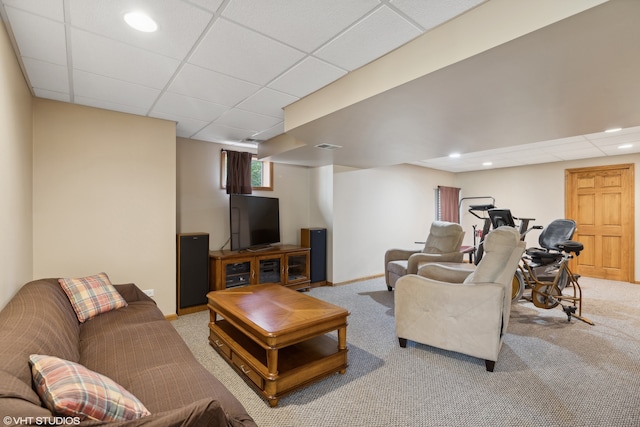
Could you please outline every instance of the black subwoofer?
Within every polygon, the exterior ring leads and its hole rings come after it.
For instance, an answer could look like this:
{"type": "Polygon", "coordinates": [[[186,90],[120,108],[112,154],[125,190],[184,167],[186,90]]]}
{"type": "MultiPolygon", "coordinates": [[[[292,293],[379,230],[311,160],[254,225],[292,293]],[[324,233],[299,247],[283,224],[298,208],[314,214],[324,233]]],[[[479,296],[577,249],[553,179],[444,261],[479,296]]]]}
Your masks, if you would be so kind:
{"type": "Polygon", "coordinates": [[[318,285],[326,285],[327,275],[326,271],[327,269],[327,230],[324,228],[303,228],[301,231],[301,246],[310,248],[310,278],[311,284],[318,285]]]}
{"type": "Polygon", "coordinates": [[[208,300],[206,295],[209,291],[209,235],[205,233],[186,233],[177,235],[177,315],[185,314],[206,309],[208,300]]]}

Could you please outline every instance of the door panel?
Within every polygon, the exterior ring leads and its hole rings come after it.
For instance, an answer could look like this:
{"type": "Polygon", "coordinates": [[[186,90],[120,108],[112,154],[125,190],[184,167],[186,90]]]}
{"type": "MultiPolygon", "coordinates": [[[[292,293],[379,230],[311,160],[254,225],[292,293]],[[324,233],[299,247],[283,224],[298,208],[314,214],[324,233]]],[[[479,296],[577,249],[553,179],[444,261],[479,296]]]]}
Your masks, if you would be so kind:
{"type": "Polygon", "coordinates": [[[622,264],[621,259],[623,254],[619,251],[623,246],[622,238],[619,236],[603,236],[602,238],[603,246],[602,244],[603,252],[603,268],[616,269],[622,268],[622,264]]]}
{"type": "Polygon", "coordinates": [[[581,242],[584,246],[585,250],[581,252],[581,253],[576,262],[580,267],[586,267],[591,268],[595,267],[595,249],[587,250],[587,248],[595,248],[596,242],[595,236],[580,233],[576,233],[574,239],[581,242]]]}
{"type": "Polygon", "coordinates": [[[575,221],[583,225],[588,225],[592,226],[595,225],[595,199],[594,195],[590,194],[583,194],[578,196],[578,204],[577,215],[572,216],[571,218],[575,218],[575,221]]]}
{"type": "Polygon", "coordinates": [[[592,277],[626,281],[633,280],[634,192],[633,185],[633,164],[591,168],[573,169],[566,170],[566,215],[577,222],[577,230],[574,239],[583,243],[585,250],[572,261],[572,268],[579,274],[592,277]]]}

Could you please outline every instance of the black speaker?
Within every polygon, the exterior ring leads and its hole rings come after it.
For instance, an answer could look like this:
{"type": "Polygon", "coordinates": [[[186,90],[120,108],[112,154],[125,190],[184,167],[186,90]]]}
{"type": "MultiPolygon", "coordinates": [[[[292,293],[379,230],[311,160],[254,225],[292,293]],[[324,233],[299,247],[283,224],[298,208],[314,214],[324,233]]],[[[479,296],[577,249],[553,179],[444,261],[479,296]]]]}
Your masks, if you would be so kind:
{"type": "Polygon", "coordinates": [[[209,291],[209,235],[205,233],[188,233],[177,235],[177,311],[178,315],[190,313],[206,309],[208,300],[206,295],[209,291]]]}
{"type": "Polygon", "coordinates": [[[303,228],[301,231],[301,246],[310,248],[310,280],[312,284],[321,285],[326,284],[327,256],[326,253],[327,249],[326,234],[327,232],[325,228],[303,228]]]}

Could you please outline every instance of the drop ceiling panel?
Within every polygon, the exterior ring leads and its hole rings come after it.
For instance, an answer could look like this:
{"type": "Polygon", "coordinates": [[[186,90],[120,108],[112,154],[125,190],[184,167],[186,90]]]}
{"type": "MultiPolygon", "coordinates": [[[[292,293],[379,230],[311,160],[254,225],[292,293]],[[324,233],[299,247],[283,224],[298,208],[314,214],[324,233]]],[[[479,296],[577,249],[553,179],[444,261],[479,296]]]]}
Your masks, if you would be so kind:
{"type": "Polygon", "coordinates": [[[173,114],[167,114],[155,111],[154,111],[149,115],[153,117],[176,122],[176,135],[180,137],[187,138],[191,137],[194,134],[208,125],[209,121],[201,121],[186,117],[181,117],[177,115],[173,114]]]}
{"type": "Polygon", "coordinates": [[[189,117],[199,121],[204,121],[205,124],[217,118],[225,112],[229,108],[223,105],[174,93],[168,92],[162,95],[158,100],[151,111],[151,115],[162,113],[170,116],[183,117],[189,117]]]}
{"type": "Polygon", "coordinates": [[[251,130],[252,134],[262,129],[269,128],[283,121],[280,118],[268,116],[234,108],[230,110],[214,121],[216,125],[222,125],[242,129],[251,130]]]}
{"type": "Polygon", "coordinates": [[[63,0],[50,0],[46,1],[38,0],[4,0],[3,3],[7,6],[13,7],[48,18],[62,22],[64,22],[64,17],[63,0]]]}
{"type": "Polygon", "coordinates": [[[640,127],[631,127],[615,133],[600,132],[583,136],[578,136],[521,145],[462,154],[459,158],[444,157],[420,161],[413,164],[455,172],[518,166],[552,162],[620,155],[640,152],[640,127]],[[622,144],[629,144],[632,146],[625,148],[617,148],[622,144]],[[486,162],[490,162],[490,165],[482,165],[486,162]]]}
{"type": "Polygon", "coordinates": [[[64,102],[71,102],[70,95],[71,94],[52,91],[46,89],[34,88],[34,95],[41,98],[45,99],[49,99],[64,102]]]}
{"type": "Polygon", "coordinates": [[[66,51],[65,28],[63,23],[51,20],[43,17],[27,13],[17,9],[7,8],[7,14],[11,22],[14,35],[16,39],[21,56],[37,59],[55,64],[66,66],[67,62],[66,51]]]}
{"type": "Polygon", "coordinates": [[[215,124],[211,124],[194,135],[193,137],[200,140],[216,142],[241,141],[250,137],[253,133],[251,130],[241,129],[215,124]]]}
{"type": "Polygon", "coordinates": [[[251,136],[252,139],[260,140],[264,141],[282,134],[284,133],[284,120],[271,128],[265,130],[261,132],[256,133],[251,136]]]}
{"type": "Polygon", "coordinates": [[[213,14],[180,0],[137,0],[133,2],[129,0],[70,0],[70,16],[74,26],[115,40],[178,59],[182,59],[188,52],[212,19],[213,14]],[[123,18],[126,13],[139,10],[147,11],[152,19],[158,24],[159,30],[155,33],[144,33],[133,29],[126,24],[123,18]]]}
{"type": "Polygon", "coordinates": [[[176,122],[176,135],[180,137],[188,138],[202,129],[208,125],[209,121],[201,121],[186,117],[182,117],[174,114],[167,114],[155,111],[154,111],[149,115],[153,117],[176,122]]]}
{"type": "Polygon", "coordinates": [[[605,152],[602,150],[592,146],[583,149],[575,150],[559,151],[551,153],[561,160],[576,160],[590,158],[601,157],[605,155],[605,152]]]}
{"type": "Polygon", "coordinates": [[[196,66],[186,64],[179,72],[169,87],[168,91],[227,106],[232,107],[245,99],[260,89],[259,85],[254,84],[196,66]]]}
{"type": "Polygon", "coordinates": [[[274,0],[266,1],[244,0],[232,0],[223,12],[223,16],[303,51],[309,53],[321,46],[379,5],[379,0],[319,0],[274,0]]]}
{"type": "Polygon", "coordinates": [[[387,7],[383,6],[346,31],[328,44],[317,51],[314,55],[344,69],[353,70],[381,56],[418,36],[422,31],[387,7]]]}
{"type": "Polygon", "coordinates": [[[189,60],[193,64],[247,81],[263,85],[269,82],[304,57],[304,53],[239,25],[223,19],[217,19],[189,60]]]}
{"type": "Polygon", "coordinates": [[[640,152],[640,143],[632,145],[634,146],[627,148],[620,148],[616,146],[610,146],[602,147],[601,149],[606,155],[611,156],[623,155],[627,154],[638,153],[640,152]]]}
{"type": "Polygon", "coordinates": [[[623,144],[634,143],[640,143],[640,127],[631,128],[623,129],[618,132],[611,133],[607,132],[588,135],[584,136],[598,146],[604,147],[606,146],[623,144]]]}
{"type": "Polygon", "coordinates": [[[547,146],[541,146],[540,149],[548,153],[556,153],[573,152],[571,151],[577,152],[583,150],[587,150],[595,148],[589,141],[583,138],[582,140],[571,142],[565,142],[561,144],[555,144],[547,146]]]}
{"type": "Polygon", "coordinates": [[[459,14],[480,4],[487,0],[390,0],[390,3],[404,13],[410,16],[425,29],[430,29],[453,18],[459,14]]]}
{"type": "Polygon", "coordinates": [[[102,99],[98,100],[93,98],[89,98],[81,96],[75,96],[74,101],[76,104],[88,106],[103,109],[137,115],[145,115],[146,109],[133,106],[116,103],[109,102],[102,99]]]}
{"type": "Polygon", "coordinates": [[[85,71],[112,78],[158,89],[162,89],[167,83],[179,65],[179,61],[171,58],[148,51],[113,40],[91,34],[80,30],[72,29],[72,43],[74,47],[73,59],[74,69],[85,71]]]}
{"type": "Polygon", "coordinates": [[[280,76],[267,86],[298,97],[303,97],[345,75],[346,71],[326,62],[313,57],[307,57],[299,63],[295,65],[280,76]]]}
{"type": "Polygon", "coordinates": [[[291,104],[300,98],[292,96],[285,93],[267,88],[263,88],[240,103],[237,107],[243,110],[279,118],[284,120],[284,111],[282,107],[291,104]]]}
{"type": "Polygon", "coordinates": [[[223,2],[223,0],[189,0],[190,3],[197,5],[209,11],[213,12],[217,11],[220,6],[223,2]]]}
{"type": "Polygon", "coordinates": [[[100,108],[109,108],[105,105],[113,104],[135,107],[141,111],[145,111],[145,115],[155,100],[159,96],[160,91],[152,88],[102,76],[77,70],[74,73],[74,89],[76,96],[95,100],[94,106],[101,106],[100,100],[106,101],[104,106],[100,108]]]}
{"type": "Polygon", "coordinates": [[[59,65],[30,58],[23,58],[23,62],[27,70],[30,80],[30,82],[34,88],[45,88],[52,91],[68,94],[69,92],[69,74],[66,66],[59,65]]]}

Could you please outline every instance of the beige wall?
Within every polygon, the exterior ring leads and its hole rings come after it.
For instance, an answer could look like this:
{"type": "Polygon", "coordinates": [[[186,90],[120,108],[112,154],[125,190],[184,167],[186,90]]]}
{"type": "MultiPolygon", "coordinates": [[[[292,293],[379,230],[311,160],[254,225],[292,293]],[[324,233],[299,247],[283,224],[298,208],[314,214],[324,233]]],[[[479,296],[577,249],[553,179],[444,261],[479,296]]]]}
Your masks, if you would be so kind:
{"type": "Polygon", "coordinates": [[[165,315],[176,312],[175,269],[176,177],[175,124],[171,122],[47,100],[34,99],[33,211],[34,259],[33,277],[77,277],[105,271],[114,283],[135,282],[141,289],[154,289],[157,303],[165,315]]]}
{"type": "Polygon", "coordinates": [[[32,143],[32,97],[19,67],[2,22],[0,19],[0,196],[0,234],[2,241],[0,248],[0,308],[4,306],[23,284],[31,279],[32,275],[32,143]]]}
{"type": "Polygon", "coordinates": [[[435,206],[434,189],[439,185],[454,185],[454,174],[408,165],[398,165],[390,167],[363,170],[343,169],[336,168],[333,189],[333,269],[332,282],[339,283],[384,273],[384,255],[386,250],[392,248],[420,248],[415,242],[425,240],[431,223],[435,218],[435,206]]]}
{"type": "MultiPolygon", "coordinates": [[[[228,196],[225,190],[220,188],[220,150],[224,148],[243,151],[241,149],[224,146],[216,143],[177,138],[177,207],[178,211],[177,226],[178,233],[202,232],[209,233],[210,250],[218,250],[224,246],[229,250],[229,217],[228,196]]],[[[279,198],[280,212],[281,242],[287,244],[300,244],[300,229],[309,226],[310,192],[310,168],[281,164],[276,164],[274,171],[274,191],[254,191],[254,195],[279,198]]]]}

